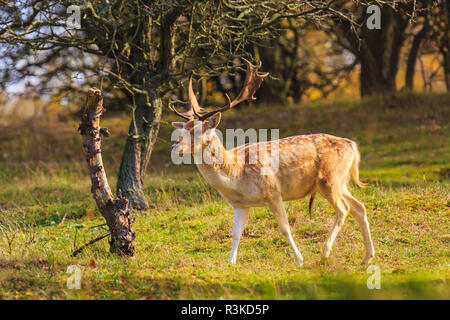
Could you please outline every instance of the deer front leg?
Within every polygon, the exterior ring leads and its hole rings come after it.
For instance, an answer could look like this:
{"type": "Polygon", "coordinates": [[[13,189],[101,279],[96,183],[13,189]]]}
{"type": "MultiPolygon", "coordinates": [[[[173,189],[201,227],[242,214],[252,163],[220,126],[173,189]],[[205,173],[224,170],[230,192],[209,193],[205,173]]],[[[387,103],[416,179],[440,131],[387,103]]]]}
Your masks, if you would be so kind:
{"type": "Polygon", "coordinates": [[[293,252],[295,256],[296,261],[301,267],[303,264],[303,258],[296,245],[291,234],[290,228],[289,226],[287,214],[285,210],[284,205],[281,199],[275,201],[269,205],[270,209],[274,214],[278,222],[281,231],[288,241],[293,252]]]}
{"type": "Polygon", "coordinates": [[[235,264],[236,262],[237,253],[240,239],[244,228],[246,223],[247,223],[249,215],[249,208],[234,208],[234,223],[233,232],[232,237],[233,235],[233,240],[231,252],[229,262],[229,264],[235,264]]]}

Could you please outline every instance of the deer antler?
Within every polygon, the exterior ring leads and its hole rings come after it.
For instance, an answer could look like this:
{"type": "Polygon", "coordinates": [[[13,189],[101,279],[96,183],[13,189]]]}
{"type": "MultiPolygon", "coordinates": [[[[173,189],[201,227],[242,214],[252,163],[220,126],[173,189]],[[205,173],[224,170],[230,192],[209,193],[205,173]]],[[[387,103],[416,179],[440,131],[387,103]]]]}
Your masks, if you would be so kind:
{"type": "Polygon", "coordinates": [[[247,59],[241,58],[247,66],[246,76],[243,87],[241,91],[237,97],[232,101],[227,93],[226,96],[228,101],[227,105],[221,108],[207,113],[200,117],[199,116],[199,120],[204,120],[219,112],[224,112],[229,110],[238,104],[246,100],[255,100],[254,95],[256,91],[261,85],[265,77],[269,75],[269,72],[262,74],[258,74],[258,70],[262,67],[262,61],[257,65],[253,65],[247,59]]]}
{"type": "Polygon", "coordinates": [[[264,79],[269,73],[257,74],[262,65],[261,61],[258,65],[253,65],[247,59],[241,58],[247,66],[246,76],[243,87],[237,97],[232,102],[227,93],[226,96],[229,104],[221,108],[207,113],[206,110],[200,107],[194,93],[192,86],[192,73],[190,74],[189,79],[188,91],[189,97],[189,109],[187,112],[183,113],[178,112],[173,106],[169,105],[169,109],[176,114],[188,121],[194,119],[194,115],[197,116],[200,121],[204,120],[219,112],[224,112],[229,110],[238,104],[246,100],[255,100],[254,94],[261,85],[264,79]]]}
{"type": "Polygon", "coordinates": [[[188,121],[193,120],[196,116],[199,118],[204,114],[207,112],[202,108],[199,105],[194,92],[193,90],[192,81],[192,71],[189,76],[188,85],[188,94],[189,98],[188,103],[188,111],[184,113],[181,113],[176,110],[172,105],[169,105],[169,109],[176,114],[181,117],[188,121]]]}
{"type": "Polygon", "coordinates": [[[189,77],[188,87],[189,107],[196,116],[200,119],[203,115],[207,113],[207,111],[199,106],[197,99],[193,90],[192,81],[192,71],[189,77]]]}
{"type": "Polygon", "coordinates": [[[169,104],[168,106],[171,111],[182,118],[188,121],[194,119],[194,113],[193,115],[192,110],[186,111],[188,112],[182,113],[178,112],[173,106],[174,105],[169,104]]]}

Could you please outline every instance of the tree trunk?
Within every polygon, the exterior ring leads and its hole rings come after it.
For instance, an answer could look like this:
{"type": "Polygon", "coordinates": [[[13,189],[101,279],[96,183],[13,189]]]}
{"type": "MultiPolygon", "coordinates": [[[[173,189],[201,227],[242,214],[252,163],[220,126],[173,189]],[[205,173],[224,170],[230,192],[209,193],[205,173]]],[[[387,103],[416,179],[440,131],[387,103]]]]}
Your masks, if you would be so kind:
{"type": "Polygon", "coordinates": [[[444,74],[447,92],[450,92],[450,33],[448,29],[450,25],[450,6],[447,1],[446,3],[444,0],[443,5],[444,14],[446,14],[446,24],[447,30],[444,30],[443,38],[443,46],[441,46],[441,51],[443,55],[443,62],[444,74]]]}
{"type": "Polygon", "coordinates": [[[136,108],[129,129],[129,135],[126,142],[118,175],[117,190],[117,195],[122,195],[128,198],[132,207],[136,209],[144,209],[148,207],[143,190],[144,178],[159,129],[162,111],[162,104],[161,89],[167,84],[171,70],[174,66],[175,43],[175,36],[176,20],[191,3],[189,0],[178,1],[178,2],[162,16],[159,22],[160,26],[159,31],[160,35],[159,60],[154,69],[148,67],[149,61],[148,53],[154,44],[151,40],[152,31],[151,22],[144,29],[141,39],[142,43],[139,47],[144,49],[131,52],[129,58],[133,67],[128,67],[128,74],[131,83],[140,84],[142,88],[149,88],[146,94],[135,94],[136,108]]]}
{"type": "Polygon", "coordinates": [[[103,165],[101,153],[101,135],[109,136],[109,131],[105,128],[100,128],[100,117],[103,112],[103,99],[101,90],[92,87],[88,92],[86,103],[79,128],[78,129],[83,138],[86,154],[86,158],[89,169],[92,185],[91,191],[102,215],[105,219],[111,234],[110,247],[110,251],[122,255],[133,256],[135,250],[133,244],[135,234],[132,229],[134,219],[130,216],[131,210],[129,206],[129,202],[126,197],[119,197],[114,199],[108,183],[105,170],[103,165]]]}
{"type": "Polygon", "coordinates": [[[408,56],[407,62],[407,66],[405,78],[405,88],[413,90],[413,84],[415,71],[415,67],[420,47],[421,44],[428,30],[428,26],[426,22],[422,28],[414,37],[408,56]]]}
{"type": "MultiPolygon", "coordinates": [[[[450,92],[450,53],[448,52],[442,52],[443,56],[443,60],[444,76],[445,81],[446,85],[447,92],[450,92]]],[[[449,50],[447,47],[447,51],[449,50]]]]}
{"type": "Polygon", "coordinates": [[[149,94],[150,98],[150,106],[144,95],[136,95],[136,108],[134,118],[130,123],[129,132],[122,157],[121,165],[119,170],[117,186],[117,195],[125,196],[130,202],[131,207],[138,209],[144,209],[148,207],[143,190],[143,181],[157,135],[158,134],[162,110],[162,101],[157,89],[151,89],[149,94]]]}
{"type": "Polygon", "coordinates": [[[390,93],[391,92],[395,92],[395,78],[389,77],[385,77],[382,73],[380,69],[380,65],[369,60],[367,56],[363,54],[360,60],[361,64],[360,79],[360,90],[361,96],[390,93]]]}
{"type": "Polygon", "coordinates": [[[401,15],[388,6],[383,6],[381,12],[381,29],[375,29],[371,30],[364,26],[363,29],[363,41],[361,45],[361,51],[358,57],[360,59],[361,67],[360,79],[361,91],[362,96],[366,95],[392,93],[396,91],[396,86],[395,82],[398,69],[398,63],[400,55],[400,51],[404,40],[404,31],[407,25],[401,15]]]}
{"type": "Polygon", "coordinates": [[[408,18],[400,8],[394,10],[388,5],[381,6],[381,29],[369,29],[366,23],[369,17],[364,7],[361,17],[357,20],[361,23],[361,29],[356,33],[352,24],[344,20],[339,20],[331,31],[336,35],[339,43],[346,49],[352,52],[355,56],[361,67],[360,74],[360,90],[361,96],[376,94],[383,94],[396,92],[396,78],[401,48],[403,43],[405,30],[408,24],[408,18]]]}

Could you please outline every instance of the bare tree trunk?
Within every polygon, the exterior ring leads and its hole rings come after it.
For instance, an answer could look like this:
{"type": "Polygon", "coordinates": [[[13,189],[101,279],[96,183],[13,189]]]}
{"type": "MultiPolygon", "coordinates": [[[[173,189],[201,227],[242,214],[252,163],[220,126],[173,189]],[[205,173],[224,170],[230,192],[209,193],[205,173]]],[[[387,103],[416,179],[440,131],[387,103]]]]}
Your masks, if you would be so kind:
{"type": "Polygon", "coordinates": [[[365,23],[368,17],[368,13],[364,10],[360,20],[362,22],[360,31],[358,33],[354,32],[352,24],[344,20],[340,20],[336,23],[335,28],[329,31],[333,31],[342,47],[352,52],[356,57],[361,66],[360,77],[360,90],[361,96],[382,94],[387,94],[396,92],[396,85],[395,81],[398,69],[399,58],[405,35],[405,30],[408,25],[408,19],[401,11],[393,9],[387,5],[381,6],[381,29],[369,29],[365,23]]]}
{"type": "Polygon", "coordinates": [[[407,62],[407,66],[405,78],[405,88],[413,90],[413,84],[415,71],[415,67],[417,60],[417,58],[422,41],[425,37],[428,30],[428,25],[425,20],[424,25],[420,31],[415,35],[409,52],[407,62]]]}
{"type": "Polygon", "coordinates": [[[446,85],[447,92],[450,92],[450,53],[448,52],[443,52],[443,59],[444,77],[446,85]]]}
{"type": "MultiPolygon", "coordinates": [[[[443,40],[443,46],[441,46],[441,51],[443,55],[443,61],[444,75],[446,86],[447,92],[450,92],[450,33],[448,30],[444,31],[443,40]]],[[[446,22],[447,28],[449,28],[450,22],[450,5],[445,0],[443,3],[443,9],[446,16],[446,22]]]]}
{"type": "Polygon", "coordinates": [[[385,6],[382,9],[382,26],[381,30],[371,30],[364,26],[363,31],[364,40],[361,47],[361,52],[359,56],[361,64],[361,71],[360,75],[361,91],[362,96],[366,95],[392,93],[396,91],[396,86],[395,82],[400,54],[401,49],[404,39],[404,33],[407,23],[400,14],[395,12],[392,8],[385,6]]]}
{"type": "Polygon", "coordinates": [[[395,84],[395,77],[391,77],[390,75],[383,75],[382,71],[379,64],[369,57],[370,53],[364,54],[363,52],[360,59],[361,66],[360,77],[360,90],[361,96],[390,93],[396,91],[395,84]]]}
{"type": "Polygon", "coordinates": [[[83,138],[86,157],[92,184],[91,190],[100,212],[105,219],[111,233],[110,247],[110,251],[120,255],[133,256],[135,250],[133,244],[135,234],[132,229],[134,219],[130,216],[131,212],[128,199],[121,196],[114,198],[108,183],[105,170],[103,165],[101,153],[101,135],[109,136],[108,129],[100,127],[100,117],[103,112],[103,99],[101,90],[94,88],[89,89],[80,125],[78,129],[83,138]]]}
{"type": "Polygon", "coordinates": [[[117,195],[121,195],[130,200],[131,207],[135,209],[144,209],[148,207],[143,190],[143,182],[154,145],[159,129],[162,111],[162,100],[158,93],[150,93],[150,107],[146,101],[146,96],[136,96],[136,104],[135,119],[131,121],[128,137],[125,146],[119,171],[117,185],[117,195]]]}

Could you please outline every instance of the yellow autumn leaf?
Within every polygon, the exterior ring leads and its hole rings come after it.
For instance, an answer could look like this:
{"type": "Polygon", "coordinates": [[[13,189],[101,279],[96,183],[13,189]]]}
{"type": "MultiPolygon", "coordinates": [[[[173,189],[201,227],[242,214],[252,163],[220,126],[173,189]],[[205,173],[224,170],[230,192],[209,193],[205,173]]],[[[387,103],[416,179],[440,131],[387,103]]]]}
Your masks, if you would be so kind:
{"type": "Polygon", "coordinates": [[[318,99],[322,97],[322,94],[320,90],[314,89],[312,91],[311,89],[310,97],[309,95],[311,101],[317,100],[318,99]]]}

